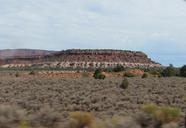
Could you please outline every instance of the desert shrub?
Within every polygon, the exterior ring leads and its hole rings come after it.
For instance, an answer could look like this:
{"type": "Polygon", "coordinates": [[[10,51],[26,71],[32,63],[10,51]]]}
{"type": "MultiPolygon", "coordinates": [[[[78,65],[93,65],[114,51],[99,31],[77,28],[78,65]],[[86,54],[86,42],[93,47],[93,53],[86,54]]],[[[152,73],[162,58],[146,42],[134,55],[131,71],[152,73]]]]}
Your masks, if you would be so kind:
{"type": "Polygon", "coordinates": [[[16,72],[15,77],[20,77],[20,73],[18,72],[16,72]]]}
{"type": "Polygon", "coordinates": [[[17,128],[31,128],[29,123],[25,121],[22,121],[18,126],[17,128]]]}
{"type": "Polygon", "coordinates": [[[147,122],[142,122],[141,120],[140,124],[147,124],[145,125],[151,124],[147,121],[147,119],[151,121],[152,122],[154,122],[154,126],[161,126],[165,124],[172,123],[178,123],[180,120],[182,116],[181,110],[177,108],[167,107],[160,107],[154,104],[147,104],[142,107],[142,110],[147,117],[146,120],[142,120],[148,122],[148,124],[145,123],[147,122]]]}
{"type": "Polygon", "coordinates": [[[96,79],[105,79],[106,76],[104,75],[100,69],[97,69],[94,73],[93,77],[96,79]]]}
{"type": "Polygon", "coordinates": [[[156,105],[154,104],[147,104],[143,106],[142,107],[142,111],[146,113],[147,114],[154,116],[156,111],[160,108],[156,105]]]}
{"type": "Polygon", "coordinates": [[[165,78],[166,77],[176,76],[177,72],[176,74],[176,70],[172,64],[171,63],[168,67],[163,70],[162,74],[165,78]]]}
{"type": "Polygon", "coordinates": [[[148,78],[148,74],[146,73],[145,72],[142,76],[142,78],[148,78]]]}
{"type": "Polygon", "coordinates": [[[183,77],[186,77],[186,65],[182,66],[184,67],[181,67],[180,71],[180,75],[183,77]]]}
{"type": "Polygon", "coordinates": [[[96,78],[101,79],[105,79],[106,76],[103,74],[101,74],[96,78]]]}
{"type": "Polygon", "coordinates": [[[149,128],[147,127],[154,128],[153,126],[151,127],[148,125],[154,125],[153,122],[153,118],[149,115],[143,112],[139,112],[141,113],[138,113],[135,117],[136,122],[143,128],[149,128]]]}
{"type": "Polygon", "coordinates": [[[129,82],[127,78],[124,78],[121,84],[120,83],[120,88],[125,89],[127,89],[129,85],[129,82]]]}
{"type": "Polygon", "coordinates": [[[114,116],[110,119],[106,119],[106,121],[102,121],[102,125],[97,128],[141,128],[133,118],[129,117],[122,117],[118,116],[114,116]]]}
{"type": "Polygon", "coordinates": [[[8,106],[0,106],[0,128],[14,128],[18,127],[25,118],[25,112],[16,107],[8,106]]]}
{"type": "Polygon", "coordinates": [[[164,124],[167,123],[175,122],[179,122],[179,121],[181,117],[181,110],[177,108],[167,107],[160,107],[159,111],[158,111],[155,113],[156,119],[164,124]]]}
{"type": "Polygon", "coordinates": [[[80,69],[79,71],[78,67],[76,73],[80,73],[80,69]]]}
{"type": "Polygon", "coordinates": [[[165,69],[162,67],[157,67],[159,68],[155,67],[153,68],[147,68],[143,69],[144,71],[150,73],[150,74],[154,72],[156,72],[163,73],[161,72],[165,69]]]}
{"type": "Polygon", "coordinates": [[[116,72],[120,72],[125,70],[124,66],[118,64],[117,66],[113,68],[113,71],[116,72]]]}
{"type": "Polygon", "coordinates": [[[162,77],[162,72],[158,71],[151,71],[149,72],[152,76],[157,77],[162,77]]]}
{"type": "Polygon", "coordinates": [[[137,76],[133,73],[129,72],[126,72],[122,75],[125,77],[135,77],[137,76]]]}
{"type": "Polygon", "coordinates": [[[57,128],[59,124],[61,121],[61,115],[58,113],[52,110],[51,108],[47,107],[42,109],[37,113],[35,114],[30,116],[29,119],[30,123],[32,127],[38,127],[53,128],[57,128]]]}
{"type": "Polygon", "coordinates": [[[86,128],[84,127],[91,128],[96,128],[95,118],[94,117],[91,113],[85,112],[74,112],[70,113],[70,119],[69,128],[86,128]]]}

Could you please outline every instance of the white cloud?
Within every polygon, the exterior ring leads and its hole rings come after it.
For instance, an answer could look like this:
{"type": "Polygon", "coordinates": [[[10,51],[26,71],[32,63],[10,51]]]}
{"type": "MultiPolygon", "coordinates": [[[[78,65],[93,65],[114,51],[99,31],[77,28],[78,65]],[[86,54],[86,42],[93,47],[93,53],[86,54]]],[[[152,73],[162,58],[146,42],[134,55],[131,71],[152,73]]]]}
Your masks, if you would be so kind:
{"type": "Polygon", "coordinates": [[[166,52],[186,50],[182,47],[186,45],[186,4],[181,0],[100,0],[27,0],[0,0],[0,48],[8,48],[21,47],[34,48],[55,49],[59,50],[69,48],[121,48],[119,49],[148,50],[150,44],[152,46],[150,51],[155,53],[158,48],[162,52],[164,47],[161,47],[161,43],[167,44],[170,43],[179,47],[170,47],[166,52]]]}

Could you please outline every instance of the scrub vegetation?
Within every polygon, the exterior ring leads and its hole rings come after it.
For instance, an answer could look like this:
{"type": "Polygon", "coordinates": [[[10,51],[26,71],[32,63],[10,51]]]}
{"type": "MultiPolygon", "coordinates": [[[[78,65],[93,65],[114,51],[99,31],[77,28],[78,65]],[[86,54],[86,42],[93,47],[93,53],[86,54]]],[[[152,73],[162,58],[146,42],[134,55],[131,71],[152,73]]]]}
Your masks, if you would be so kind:
{"type": "Polygon", "coordinates": [[[38,75],[40,73],[21,72],[15,71],[17,72],[0,72],[0,105],[1,103],[0,112],[0,124],[1,128],[77,128],[119,128],[117,127],[126,128],[184,128],[184,118],[186,111],[186,79],[183,77],[155,77],[148,73],[148,76],[143,79],[139,76],[126,78],[122,76],[118,77],[106,77],[104,80],[96,79],[87,72],[87,75],[79,77],[64,77],[66,78],[58,77],[54,77],[38,75]]]}

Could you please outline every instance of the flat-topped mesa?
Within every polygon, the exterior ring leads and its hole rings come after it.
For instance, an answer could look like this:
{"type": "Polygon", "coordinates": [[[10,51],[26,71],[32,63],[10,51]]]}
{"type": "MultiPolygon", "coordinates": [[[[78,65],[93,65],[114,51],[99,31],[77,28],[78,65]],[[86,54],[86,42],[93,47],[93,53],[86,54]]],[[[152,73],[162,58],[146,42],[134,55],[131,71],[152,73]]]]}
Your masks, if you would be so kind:
{"type": "Polygon", "coordinates": [[[161,65],[151,60],[145,53],[136,51],[117,50],[107,49],[101,49],[103,50],[95,49],[96,50],[86,49],[83,50],[79,49],[68,49],[70,50],[66,50],[59,52],[56,53],[51,56],[49,56],[45,57],[45,60],[56,60],[56,62],[51,65],[55,68],[56,64],[60,67],[67,68],[71,67],[72,68],[100,68],[98,67],[106,68],[110,67],[112,68],[118,65],[122,65],[125,67],[132,67],[130,68],[139,67],[147,68],[150,67],[161,67],[161,65]]]}
{"type": "Polygon", "coordinates": [[[71,49],[73,50],[68,50],[59,52],[55,54],[57,56],[61,58],[63,60],[61,61],[79,62],[85,61],[88,62],[120,62],[137,63],[144,63],[153,64],[157,64],[149,58],[148,57],[145,53],[137,51],[133,51],[117,50],[104,49],[102,50],[93,50],[87,49],[83,50],[77,49],[71,49]]]}

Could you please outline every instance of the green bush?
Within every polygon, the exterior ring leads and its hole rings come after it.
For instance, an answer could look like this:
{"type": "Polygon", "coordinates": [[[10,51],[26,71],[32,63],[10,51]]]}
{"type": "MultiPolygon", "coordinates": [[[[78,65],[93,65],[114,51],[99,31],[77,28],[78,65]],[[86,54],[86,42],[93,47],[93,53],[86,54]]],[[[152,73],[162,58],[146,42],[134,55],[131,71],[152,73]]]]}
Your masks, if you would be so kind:
{"type": "Polygon", "coordinates": [[[129,82],[127,78],[124,78],[124,79],[121,84],[120,87],[120,88],[125,89],[127,89],[129,85],[129,82]]]}
{"type": "Polygon", "coordinates": [[[176,71],[176,67],[175,69],[174,67],[171,63],[168,67],[163,70],[162,74],[164,77],[168,77],[175,76],[177,75],[176,71]]]}
{"type": "Polygon", "coordinates": [[[180,71],[180,75],[183,77],[186,77],[186,65],[182,66],[184,67],[181,67],[180,71]]]}
{"type": "Polygon", "coordinates": [[[142,76],[142,78],[148,78],[148,74],[146,73],[145,72],[142,76]]]}
{"type": "Polygon", "coordinates": [[[113,70],[115,72],[120,72],[125,70],[124,66],[118,64],[113,70]]]}
{"type": "Polygon", "coordinates": [[[98,74],[93,77],[96,79],[105,79],[105,75],[101,74],[98,74]]]}
{"type": "Polygon", "coordinates": [[[15,76],[18,77],[20,76],[19,72],[16,72],[15,76]]]}
{"type": "Polygon", "coordinates": [[[102,73],[101,69],[97,69],[94,73],[93,77],[96,79],[105,79],[106,76],[103,74],[102,73]]]}

